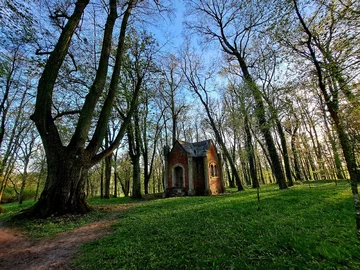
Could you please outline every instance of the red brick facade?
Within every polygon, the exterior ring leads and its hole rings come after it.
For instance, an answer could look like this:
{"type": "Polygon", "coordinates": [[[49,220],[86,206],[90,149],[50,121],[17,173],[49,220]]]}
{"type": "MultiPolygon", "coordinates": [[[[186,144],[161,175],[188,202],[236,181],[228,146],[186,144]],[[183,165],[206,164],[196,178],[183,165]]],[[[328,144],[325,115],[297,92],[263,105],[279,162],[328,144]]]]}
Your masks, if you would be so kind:
{"type": "Polygon", "coordinates": [[[192,144],[179,141],[176,142],[172,150],[167,155],[167,176],[166,178],[169,191],[172,187],[183,189],[185,193],[188,193],[192,195],[199,195],[218,194],[224,192],[221,170],[221,162],[218,157],[217,151],[212,141],[210,140],[192,144]],[[189,178],[189,161],[192,167],[190,172],[191,176],[189,178]]]}
{"type": "Polygon", "coordinates": [[[188,171],[188,159],[187,154],[181,146],[180,144],[175,144],[168,158],[168,173],[167,177],[168,187],[172,187],[172,180],[173,168],[178,164],[179,164],[184,168],[185,172],[185,187],[187,191],[189,186],[188,171]]]}

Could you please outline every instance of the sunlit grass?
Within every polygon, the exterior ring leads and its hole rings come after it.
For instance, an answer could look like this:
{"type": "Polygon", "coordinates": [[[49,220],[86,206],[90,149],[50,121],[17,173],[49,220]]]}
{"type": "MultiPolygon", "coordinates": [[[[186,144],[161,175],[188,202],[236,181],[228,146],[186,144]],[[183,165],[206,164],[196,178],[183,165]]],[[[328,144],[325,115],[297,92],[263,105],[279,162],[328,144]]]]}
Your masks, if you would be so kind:
{"type": "Polygon", "coordinates": [[[117,221],[112,235],[84,246],[73,265],[77,269],[360,269],[360,247],[356,237],[354,207],[349,185],[344,181],[339,181],[337,186],[332,182],[320,182],[295,186],[287,190],[279,190],[276,185],[261,186],[261,211],[257,211],[257,201],[256,190],[249,189],[223,196],[171,198],[144,202],[127,198],[104,200],[97,198],[88,201],[97,211],[84,216],[71,216],[63,218],[51,218],[44,220],[23,221],[19,223],[9,223],[10,218],[23,209],[32,205],[33,201],[26,201],[21,207],[16,203],[4,204],[5,213],[0,215],[0,222],[6,222],[8,226],[18,226],[29,235],[33,237],[51,237],[57,233],[69,230],[101,219],[108,218],[112,210],[122,210],[131,203],[132,207],[113,216],[117,221]]]}
{"type": "Polygon", "coordinates": [[[120,217],[113,235],[85,245],[73,267],[85,269],[255,269],[355,269],[360,267],[360,248],[356,238],[354,211],[349,185],[342,181],[337,187],[332,183],[316,184],[296,186],[288,190],[280,190],[274,185],[261,187],[261,211],[257,211],[256,190],[248,190],[227,196],[174,198],[150,202],[129,210],[120,217]]]}

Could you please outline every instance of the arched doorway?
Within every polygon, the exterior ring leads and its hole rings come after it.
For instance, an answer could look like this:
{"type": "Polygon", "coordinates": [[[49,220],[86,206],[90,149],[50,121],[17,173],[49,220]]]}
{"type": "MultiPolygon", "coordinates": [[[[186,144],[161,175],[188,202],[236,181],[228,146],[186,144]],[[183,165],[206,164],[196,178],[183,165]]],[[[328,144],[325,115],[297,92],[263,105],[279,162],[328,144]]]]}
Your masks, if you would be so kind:
{"type": "Polygon", "coordinates": [[[178,165],[173,167],[173,187],[182,188],[184,188],[184,168],[182,166],[178,165]]]}

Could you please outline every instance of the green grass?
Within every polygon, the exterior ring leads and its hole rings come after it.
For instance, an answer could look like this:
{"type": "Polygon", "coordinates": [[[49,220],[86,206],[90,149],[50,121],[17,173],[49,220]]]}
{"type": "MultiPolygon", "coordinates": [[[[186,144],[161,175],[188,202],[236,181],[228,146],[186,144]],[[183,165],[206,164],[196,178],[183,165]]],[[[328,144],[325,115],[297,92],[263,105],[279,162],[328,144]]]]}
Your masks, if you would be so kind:
{"type": "Polygon", "coordinates": [[[360,269],[360,246],[356,236],[354,207],[349,185],[344,181],[339,181],[337,186],[332,182],[321,182],[299,185],[286,190],[279,190],[276,185],[262,186],[261,191],[261,211],[257,211],[256,190],[250,189],[224,196],[172,198],[142,202],[128,198],[121,198],[106,200],[92,199],[88,202],[98,210],[87,215],[26,221],[15,223],[9,220],[20,210],[30,206],[34,203],[26,200],[21,207],[16,203],[4,204],[5,213],[0,215],[0,222],[4,222],[11,226],[18,226],[31,237],[51,237],[57,233],[69,230],[111,216],[109,211],[122,209],[123,205],[136,204],[136,206],[112,216],[118,221],[114,226],[114,233],[102,239],[84,245],[73,264],[73,269],[360,269]]]}
{"type": "MultiPolygon", "coordinates": [[[[120,205],[122,204],[138,202],[128,198],[121,198],[106,200],[101,200],[98,198],[94,199],[90,199],[89,203],[97,210],[86,215],[71,215],[60,217],[52,217],[45,219],[19,220],[13,219],[14,216],[24,209],[31,207],[35,202],[31,200],[25,201],[20,205],[16,202],[4,204],[2,206],[6,212],[0,215],[0,223],[4,223],[6,226],[20,229],[22,231],[28,236],[34,238],[54,237],[58,233],[68,231],[105,218],[113,218],[109,212],[109,207],[106,205],[120,205]]],[[[110,209],[117,209],[113,206],[112,206],[110,209]]]]}
{"type": "Polygon", "coordinates": [[[196,197],[174,198],[153,201],[138,206],[123,213],[115,226],[114,234],[94,242],[84,245],[73,265],[75,269],[360,269],[360,247],[356,237],[354,209],[349,185],[340,181],[336,187],[333,183],[326,183],[296,186],[288,190],[280,190],[274,185],[261,187],[261,211],[257,211],[256,194],[255,190],[248,190],[230,195],[214,197],[196,197]]]}

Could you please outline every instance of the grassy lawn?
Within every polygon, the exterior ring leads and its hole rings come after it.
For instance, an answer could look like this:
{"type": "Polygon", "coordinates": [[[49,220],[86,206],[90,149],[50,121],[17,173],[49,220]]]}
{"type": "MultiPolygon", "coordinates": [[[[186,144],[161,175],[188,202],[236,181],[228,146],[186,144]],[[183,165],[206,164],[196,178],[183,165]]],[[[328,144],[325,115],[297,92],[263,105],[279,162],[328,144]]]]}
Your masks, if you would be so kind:
{"type": "Polygon", "coordinates": [[[3,223],[7,226],[20,229],[26,235],[33,238],[53,237],[58,233],[68,231],[102,219],[112,219],[114,217],[109,210],[115,211],[121,209],[121,205],[129,203],[139,203],[139,201],[135,201],[129,198],[120,198],[118,199],[105,200],[95,199],[88,200],[96,211],[90,213],[86,215],[72,215],[61,217],[51,217],[44,220],[40,219],[28,220],[13,220],[12,217],[19,213],[22,209],[28,208],[34,204],[34,201],[25,201],[21,206],[16,202],[2,205],[6,213],[0,214],[0,224],[3,223]]]}
{"type": "MultiPolygon", "coordinates": [[[[73,264],[73,269],[360,269],[360,245],[356,237],[354,208],[349,183],[339,181],[337,186],[333,183],[324,182],[307,185],[298,185],[287,190],[279,190],[276,185],[262,186],[261,191],[261,211],[257,211],[256,191],[251,189],[225,196],[209,197],[189,197],[155,200],[142,203],[126,198],[103,200],[95,199],[88,202],[99,210],[83,217],[52,218],[42,221],[27,221],[19,224],[30,236],[37,237],[51,236],[61,231],[65,231],[99,219],[108,218],[112,209],[121,209],[123,205],[131,203],[136,205],[114,217],[119,221],[114,226],[114,234],[84,245],[73,264]]],[[[20,209],[16,203],[3,205],[6,213],[0,215],[0,221],[6,221],[20,209]]],[[[22,207],[29,207],[33,202],[26,202],[22,207]]]]}
{"type": "Polygon", "coordinates": [[[360,246],[356,237],[354,211],[349,185],[342,181],[336,186],[332,183],[325,183],[297,186],[287,190],[280,190],[274,185],[261,187],[261,211],[257,211],[256,194],[255,189],[226,196],[173,198],[154,201],[134,207],[122,214],[117,224],[113,235],[85,245],[73,265],[75,269],[360,269],[360,246]]]}

